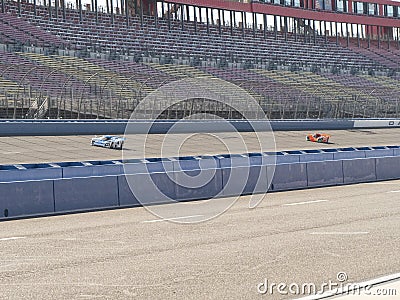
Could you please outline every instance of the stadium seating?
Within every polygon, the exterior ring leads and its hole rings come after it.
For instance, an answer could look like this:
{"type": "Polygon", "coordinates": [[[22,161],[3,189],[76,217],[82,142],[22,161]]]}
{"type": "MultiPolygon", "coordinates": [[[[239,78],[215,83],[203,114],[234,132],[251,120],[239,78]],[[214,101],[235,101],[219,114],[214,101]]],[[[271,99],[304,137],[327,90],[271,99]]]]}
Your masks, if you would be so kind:
{"type": "MultiPolygon", "coordinates": [[[[188,57],[193,56],[204,57],[217,57],[233,61],[251,60],[255,61],[262,60],[270,62],[279,61],[284,61],[288,64],[309,65],[311,64],[333,66],[342,64],[351,67],[367,69],[380,66],[370,58],[358,55],[349,49],[330,42],[326,43],[319,38],[317,44],[305,43],[299,40],[295,41],[293,36],[288,35],[286,41],[282,34],[276,39],[273,33],[269,31],[264,40],[262,32],[257,31],[255,37],[249,34],[243,39],[241,30],[235,28],[233,36],[225,29],[220,36],[217,26],[211,26],[210,34],[207,33],[205,24],[198,23],[196,35],[193,22],[186,22],[182,31],[180,21],[172,20],[170,30],[166,19],[159,19],[156,28],[154,18],[145,16],[142,23],[138,16],[130,18],[131,24],[127,28],[122,18],[116,18],[114,24],[110,24],[110,19],[101,14],[102,23],[95,23],[95,14],[87,11],[84,20],[79,21],[79,12],[75,10],[69,10],[67,20],[57,20],[46,17],[45,13],[48,8],[42,7],[39,14],[35,16],[33,12],[32,5],[23,3],[23,10],[22,17],[43,29],[60,37],[70,48],[122,52],[126,49],[132,49],[136,52],[144,53],[154,56],[163,56],[188,57]]],[[[10,14],[17,14],[17,8],[10,2],[8,10],[10,14]]]]}
{"type": "MultiPolygon", "coordinates": [[[[373,40],[368,44],[363,40],[339,38],[339,43],[317,35],[314,39],[267,31],[247,29],[222,27],[220,32],[218,25],[184,21],[183,26],[179,20],[155,19],[149,16],[131,16],[127,27],[124,16],[98,13],[97,20],[95,12],[66,9],[65,18],[61,9],[56,13],[55,8],[37,6],[35,14],[32,4],[22,2],[20,13],[16,2],[6,2],[6,13],[0,15],[0,47],[0,70],[0,98],[2,108],[8,107],[5,114],[3,109],[0,117],[14,117],[21,118],[36,116],[35,112],[43,101],[49,101],[49,109],[43,114],[49,117],[112,118],[128,117],[139,101],[165,84],[188,77],[219,78],[235,84],[251,94],[271,118],[373,117],[384,116],[398,116],[396,105],[400,96],[400,75],[394,71],[399,69],[400,55],[397,42],[382,41],[379,45],[373,40]]],[[[175,112],[167,117],[183,117],[185,105],[175,108],[175,112]]],[[[224,91],[213,90],[224,96],[224,91]]]]}

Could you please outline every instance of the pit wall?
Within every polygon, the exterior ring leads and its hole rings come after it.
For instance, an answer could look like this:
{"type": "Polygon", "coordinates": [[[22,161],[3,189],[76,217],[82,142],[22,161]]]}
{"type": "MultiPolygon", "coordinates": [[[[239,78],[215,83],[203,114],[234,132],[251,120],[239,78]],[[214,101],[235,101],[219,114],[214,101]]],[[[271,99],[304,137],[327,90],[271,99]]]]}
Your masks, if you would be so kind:
{"type": "Polygon", "coordinates": [[[178,201],[195,200],[271,192],[398,179],[400,179],[400,146],[388,146],[313,150],[286,151],[270,153],[255,153],[207,156],[137,159],[125,161],[102,161],[35,164],[0,166],[0,220],[75,212],[165,203],[165,199],[161,194],[178,201]],[[196,177],[200,172],[209,179],[197,188],[188,188],[176,183],[186,176],[196,177]],[[147,183],[150,177],[156,188],[147,183]],[[246,179],[243,181],[243,173],[246,179]]]}

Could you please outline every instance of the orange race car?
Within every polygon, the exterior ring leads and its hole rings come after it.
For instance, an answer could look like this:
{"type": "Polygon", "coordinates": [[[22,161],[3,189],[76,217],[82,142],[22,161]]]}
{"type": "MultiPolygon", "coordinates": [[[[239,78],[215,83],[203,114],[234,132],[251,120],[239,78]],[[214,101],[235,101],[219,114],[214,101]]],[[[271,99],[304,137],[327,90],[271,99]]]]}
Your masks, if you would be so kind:
{"type": "Polygon", "coordinates": [[[316,133],[314,134],[308,134],[306,138],[308,142],[309,141],[321,143],[328,143],[329,141],[330,135],[326,134],[316,133]]]}

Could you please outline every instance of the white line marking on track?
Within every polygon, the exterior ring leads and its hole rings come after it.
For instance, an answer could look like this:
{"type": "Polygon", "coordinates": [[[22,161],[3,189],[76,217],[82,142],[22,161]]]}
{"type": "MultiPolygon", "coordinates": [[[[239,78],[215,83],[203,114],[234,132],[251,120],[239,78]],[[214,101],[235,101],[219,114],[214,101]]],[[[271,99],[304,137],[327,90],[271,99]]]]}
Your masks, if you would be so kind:
{"type": "Polygon", "coordinates": [[[312,232],[309,234],[314,235],[356,235],[369,234],[369,232],[363,231],[357,231],[353,232],[312,232]]]}
{"type": "Polygon", "coordinates": [[[171,221],[190,218],[201,217],[205,215],[192,215],[190,216],[185,216],[170,218],[159,219],[143,221],[142,223],[151,223],[167,221],[171,221]]]}
{"type": "Polygon", "coordinates": [[[314,200],[312,201],[307,201],[301,202],[289,203],[281,205],[283,206],[289,206],[302,205],[307,204],[318,203],[323,202],[327,202],[330,200],[314,200]]]}
{"type": "Polygon", "coordinates": [[[0,241],[15,240],[19,239],[23,239],[26,237],[9,237],[7,238],[0,238],[0,241]]]}
{"type": "Polygon", "coordinates": [[[391,190],[393,191],[389,191],[386,193],[400,193],[400,190],[391,190]]]}
{"type": "Polygon", "coordinates": [[[315,300],[329,298],[333,296],[344,295],[350,294],[351,295],[350,291],[358,290],[364,288],[364,287],[373,286],[400,279],[400,273],[397,273],[385,276],[362,282],[358,283],[352,283],[347,289],[346,287],[332,290],[319,295],[312,295],[300,298],[297,298],[297,300],[315,300]]]}
{"type": "Polygon", "coordinates": [[[22,152],[3,152],[0,154],[19,154],[22,152]]]}

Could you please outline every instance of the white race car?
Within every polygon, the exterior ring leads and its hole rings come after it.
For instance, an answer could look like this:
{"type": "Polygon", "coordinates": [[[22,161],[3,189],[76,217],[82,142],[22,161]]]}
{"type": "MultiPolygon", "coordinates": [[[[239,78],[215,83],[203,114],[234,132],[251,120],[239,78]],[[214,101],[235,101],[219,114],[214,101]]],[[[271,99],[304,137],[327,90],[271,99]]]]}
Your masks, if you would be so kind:
{"type": "Polygon", "coordinates": [[[125,139],[124,137],[107,135],[104,135],[104,136],[92,138],[91,141],[91,145],[94,146],[104,147],[106,148],[122,150],[125,139]]]}

